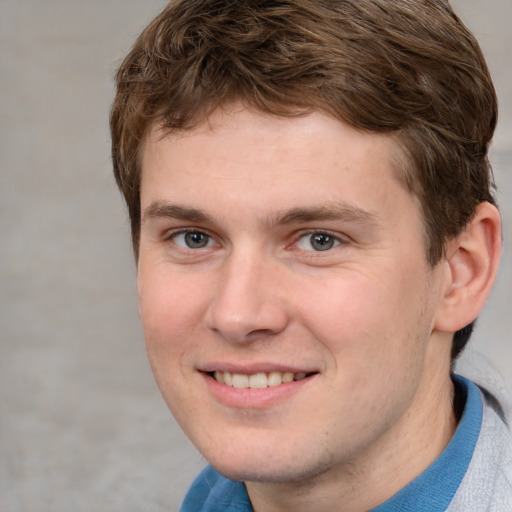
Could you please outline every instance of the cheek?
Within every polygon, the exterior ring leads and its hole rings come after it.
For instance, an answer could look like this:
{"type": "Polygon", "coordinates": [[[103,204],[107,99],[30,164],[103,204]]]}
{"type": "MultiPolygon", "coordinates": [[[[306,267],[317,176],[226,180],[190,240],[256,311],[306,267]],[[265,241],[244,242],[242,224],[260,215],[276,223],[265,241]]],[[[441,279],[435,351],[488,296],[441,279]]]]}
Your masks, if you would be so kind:
{"type": "Polygon", "coordinates": [[[178,279],[171,279],[163,272],[140,272],[138,289],[139,299],[139,311],[142,323],[146,348],[148,359],[158,386],[167,405],[174,415],[179,417],[180,411],[187,411],[193,406],[187,398],[186,390],[190,373],[190,364],[187,364],[187,355],[194,338],[194,331],[198,326],[197,297],[194,298],[194,290],[187,286],[178,279]]]}
{"type": "Polygon", "coordinates": [[[396,359],[398,354],[411,349],[409,340],[414,339],[421,318],[419,293],[414,284],[414,273],[408,273],[408,279],[404,279],[404,271],[386,272],[381,271],[377,274],[354,272],[341,276],[337,279],[332,278],[309,288],[309,293],[304,295],[300,315],[312,334],[325,345],[328,350],[336,355],[340,352],[340,357],[353,358],[352,362],[356,365],[365,365],[389,359],[396,359]]]}
{"type": "Polygon", "coordinates": [[[171,276],[158,270],[154,272],[140,272],[138,282],[139,308],[148,354],[151,360],[157,356],[162,359],[159,364],[167,362],[170,357],[175,361],[176,352],[181,352],[184,344],[195,337],[190,335],[198,327],[202,309],[201,303],[201,296],[198,292],[199,284],[176,275],[171,276]]]}

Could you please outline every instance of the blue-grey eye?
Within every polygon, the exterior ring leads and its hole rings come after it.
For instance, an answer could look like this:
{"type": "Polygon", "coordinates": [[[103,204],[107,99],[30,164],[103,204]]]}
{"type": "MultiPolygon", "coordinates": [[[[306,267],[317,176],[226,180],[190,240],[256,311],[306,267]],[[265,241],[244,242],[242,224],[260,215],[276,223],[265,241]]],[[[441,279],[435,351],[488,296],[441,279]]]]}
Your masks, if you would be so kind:
{"type": "Polygon", "coordinates": [[[302,250],[313,251],[327,251],[340,244],[339,240],[328,234],[324,233],[311,233],[301,237],[297,242],[297,246],[302,250]]]}
{"type": "Polygon", "coordinates": [[[212,240],[210,236],[204,233],[196,231],[191,231],[187,232],[179,233],[173,237],[174,241],[178,246],[189,249],[200,249],[212,245],[212,240]]]}

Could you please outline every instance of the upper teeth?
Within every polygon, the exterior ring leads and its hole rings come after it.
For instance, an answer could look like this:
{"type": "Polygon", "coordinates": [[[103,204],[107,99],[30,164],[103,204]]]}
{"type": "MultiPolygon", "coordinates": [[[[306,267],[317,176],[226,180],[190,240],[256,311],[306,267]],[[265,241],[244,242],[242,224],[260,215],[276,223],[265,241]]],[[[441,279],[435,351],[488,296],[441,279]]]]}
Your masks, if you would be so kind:
{"type": "Polygon", "coordinates": [[[275,371],[267,373],[258,373],[250,375],[218,371],[214,371],[214,378],[219,382],[235,388],[245,388],[260,389],[268,387],[273,387],[284,383],[288,383],[296,380],[300,380],[306,377],[306,373],[302,372],[298,373],[286,372],[279,372],[275,371]]]}

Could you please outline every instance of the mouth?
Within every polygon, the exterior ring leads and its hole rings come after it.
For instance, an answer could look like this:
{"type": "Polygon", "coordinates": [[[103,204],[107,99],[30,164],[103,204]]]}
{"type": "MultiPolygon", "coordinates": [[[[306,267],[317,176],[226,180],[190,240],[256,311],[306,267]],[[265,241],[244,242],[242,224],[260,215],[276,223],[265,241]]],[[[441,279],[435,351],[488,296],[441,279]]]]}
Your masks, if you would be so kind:
{"type": "Polygon", "coordinates": [[[306,379],[316,374],[316,372],[307,373],[305,372],[283,372],[275,371],[250,374],[245,374],[222,371],[215,371],[213,372],[207,372],[209,376],[221,384],[238,389],[264,389],[268,387],[276,387],[285,384],[306,379]]]}

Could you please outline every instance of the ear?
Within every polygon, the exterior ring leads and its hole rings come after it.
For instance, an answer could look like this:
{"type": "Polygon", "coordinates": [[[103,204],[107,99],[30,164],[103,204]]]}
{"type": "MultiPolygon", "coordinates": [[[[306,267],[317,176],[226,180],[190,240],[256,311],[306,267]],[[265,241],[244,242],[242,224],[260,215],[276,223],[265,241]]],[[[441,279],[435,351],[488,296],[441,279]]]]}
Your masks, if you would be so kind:
{"type": "Polygon", "coordinates": [[[455,332],[475,320],[481,311],[488,297],[496,277],[501,253],[501,219],[497,208],[485,201],[479,205],[473,218],[461,234],[448,243],[444,264],[447,270],[447,277],[444,287],[444,293],[436,319],[436,330],[444,332],[455,332]]]}

